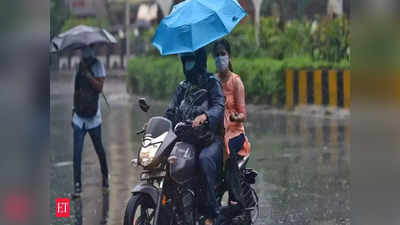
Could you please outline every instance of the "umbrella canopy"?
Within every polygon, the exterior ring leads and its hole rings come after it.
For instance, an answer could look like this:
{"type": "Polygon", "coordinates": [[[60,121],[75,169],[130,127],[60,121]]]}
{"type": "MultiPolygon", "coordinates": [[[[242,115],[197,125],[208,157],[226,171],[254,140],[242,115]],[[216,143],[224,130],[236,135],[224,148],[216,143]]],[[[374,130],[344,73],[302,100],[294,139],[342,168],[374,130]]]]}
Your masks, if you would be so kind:
{"type": "Polygon", "coordinates": [[[105,30],[100,28],[92,27],[84,25],[79,25],[65,32],[60,34],[52,39],[50,48],[50,52],[54,52],[61,51],[67,49],[73,49],[82,48],[94,44],[112,44],[117,43],[116,39],[109,33],[105,30]]]}
{"type": "Polygon", "coordinates": [[[242,8],[236,0],[187,0],[175,6],[169,16],[163,19],[157,29],[152,44],[160,50],[161,55],[165,55],[189,52],[193,52],[202,47],[228,34],[246,14],[245,10],[242,8]]]}

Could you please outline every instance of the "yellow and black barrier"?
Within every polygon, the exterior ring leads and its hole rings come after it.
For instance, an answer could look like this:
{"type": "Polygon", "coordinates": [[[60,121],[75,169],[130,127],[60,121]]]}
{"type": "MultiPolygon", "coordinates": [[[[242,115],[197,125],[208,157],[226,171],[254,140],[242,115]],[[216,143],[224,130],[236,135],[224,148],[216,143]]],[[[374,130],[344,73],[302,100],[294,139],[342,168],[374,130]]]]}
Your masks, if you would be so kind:
{"type": "Polygon", "coordinates": [[[286,107],[291,108],[297,105],[308,105],[308,104],[329,106],[346,108],[350,108],[350,70],[316,70],[312,71],[306,70],[294,70],[288,69],[285,74],[286,90],[286,107]]]}

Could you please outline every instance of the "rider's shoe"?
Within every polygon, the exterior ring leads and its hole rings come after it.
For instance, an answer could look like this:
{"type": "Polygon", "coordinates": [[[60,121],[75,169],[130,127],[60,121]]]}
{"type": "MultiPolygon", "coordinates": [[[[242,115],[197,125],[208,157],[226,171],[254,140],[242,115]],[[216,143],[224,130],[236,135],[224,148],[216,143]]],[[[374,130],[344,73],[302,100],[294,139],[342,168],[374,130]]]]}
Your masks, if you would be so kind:
{"type": "Polygon", "coordinates": [[[76,183],[74,189],[74,191],[75,192],[71,193],[71,197],[72,199],[79,198],[81,195],[81,185],[80,183],[76,183]]]}
{"type": "Polygon", "coordinates": [[[71,198],[74,199],[82,197],[81,196],[81,190],[79,189],[75,189],[73,193],[71,193],[71,198]]]}

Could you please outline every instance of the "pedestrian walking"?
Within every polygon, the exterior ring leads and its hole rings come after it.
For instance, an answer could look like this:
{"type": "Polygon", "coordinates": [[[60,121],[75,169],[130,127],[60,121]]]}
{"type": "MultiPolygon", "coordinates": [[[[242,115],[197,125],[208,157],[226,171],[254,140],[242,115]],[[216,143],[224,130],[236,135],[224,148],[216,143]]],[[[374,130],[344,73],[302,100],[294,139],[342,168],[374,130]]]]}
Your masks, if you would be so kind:
{"type": "Polygon", "coordinates": [[[103,63],[96,58],[93,46],[89,46],[82,49],[82,55],[77,74],[76,74],[75,78],[74,99],[72,120],[73,134],[73,150],[74,148],[73,158],[74,188],[73,197],[79,197],[82,191],[81,170],[82,153],[83,149],[84,139],[87,133],[89,133],[99,160],[102,174],[102,186],[106,191],[109,187],[108,176],[108,170],[106,158],[106,155],[102,141],[101,130],[102,118],[100,106],[99,94],[102,92],[104,81],[106,74],[103,63]]]}

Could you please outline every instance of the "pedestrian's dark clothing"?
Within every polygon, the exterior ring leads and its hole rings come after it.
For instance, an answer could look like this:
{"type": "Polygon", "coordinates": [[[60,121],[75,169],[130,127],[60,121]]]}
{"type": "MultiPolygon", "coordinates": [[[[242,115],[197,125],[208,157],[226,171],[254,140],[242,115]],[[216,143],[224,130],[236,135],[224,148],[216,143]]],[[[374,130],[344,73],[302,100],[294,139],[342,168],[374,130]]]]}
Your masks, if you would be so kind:
{"type": "MultiPolygon", "coordinates": [[[[84,140],[86,134],[88,131],[91,138],[100,163],[103,181],[103,187],[108,187],[108,171],[105,151],[102,143],[101,130],[102,119],[100,105],[100,100],[101,99],[97,98],[92,101],[96,101],[98,105],[96,114],[92,117],[87,117],[89,118],[79,116],[74,110],[72,121],[73,126],[74,148],[73,164],[74,172],[74,184],[75,192],[77,193],[81,192],[82,187],[81,176],[81,162],[84,140]]],[[[87,64],[92,66],[88,69],[92,75],[97,78],[103,78],[107,75],[103,65],[100,61],[96,59],[94,54],[94,50],[90,48],[85,48],[83,51],[84,58],[82,58],[87,64]]],[[[78,76],[84,76],[83,74],[78,76]]]]}
{"type": "Polygon", "coordinates": [[[75,189],[81,190],[81,167],[82,153],[84,141],[85,133],[89,133],[90,136],[100,163],[101,170],[103,181],[103,186],[108,186],[108,170],[105,153],[101,138],[101,125],[91,129],[86,129],[85,127],[81,128],[73,124],[74,146],[74,152],[73,156],[74,164],[73,162],[74,170],[74,179],[75,189]]]}

